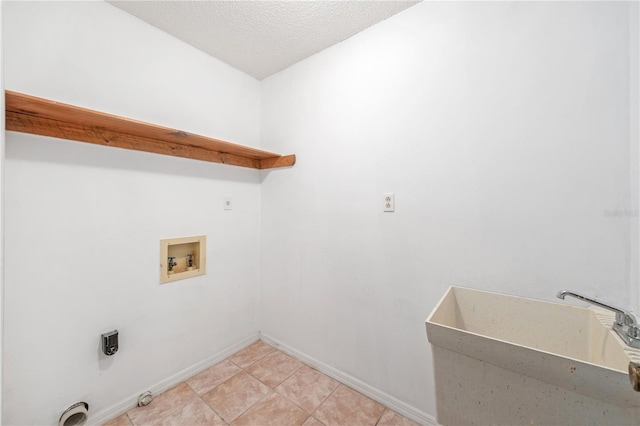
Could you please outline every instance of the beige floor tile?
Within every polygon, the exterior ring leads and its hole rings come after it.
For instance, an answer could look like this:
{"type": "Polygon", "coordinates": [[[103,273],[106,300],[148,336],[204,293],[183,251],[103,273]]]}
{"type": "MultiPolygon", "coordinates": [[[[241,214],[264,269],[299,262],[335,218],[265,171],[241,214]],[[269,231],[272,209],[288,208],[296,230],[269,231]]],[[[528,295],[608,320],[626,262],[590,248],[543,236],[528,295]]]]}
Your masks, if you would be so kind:
{"type": "Polygon", "coordinates": [[[124,414],[102,425],[103,426],[131,426],[132,424],[127,415],[128,414],[124,414]]]}
{"type": "Polygon", "coordinates": [[[272,388],[276,387],[305,364],[279,351],[275,351],[268,355],[245,370],[250,374],[258,379],[265,384],[272,388]]]}
{"type": "Polygon", "coordinates": [[[316,419],[312,417],[309,417],[302,426],[324,426],[321,422],[316,419]]]}
{"type": "Polygon", "coordinates": [[[156,423],[169,426],[194,426],[198,425],[217,426],[225,426],[228,424],[205,403],[202,399],[198,398],[172,414],[156,423]]]}
{"type": "Polygon", "coordinates": [[[389,409],[385,409],[383,414],[377,425],[380,426],[419,426],[418,424],[393,411],[389,409]]]}
{"type": "Polygon", "coordinates": [[[361,426],[370,425],[375,425],[383,413],[385,407],[349,388],[343,385],[339,385],[335,391],[320,406],[313,415],[320,421],[328,426],[337,425],[357,425],[361,426]]]}
{"type": "Polygon", "coordinates": [[[282,426],[291,426],[302,425],[305,420],[309,417],[309,414],[279,394],[272,392],[254,405],[237,419],[233,422],[232,426],[282,426]]]}
{"type": "Polygon", "coordinates": [[[223,417],[226,422],[231,422],[270,392],[270,389],[265,385],[245,372],[241,372],[216,387],[202,396],[202,399],[214,410],[223,417]]]}
{"type": "Polygon", "coordinates": [[[357,425],[400,426],[417,426],[417,424],[295,359],[261,342],[256,343],[156,397],[149,406],[135,408],[102,426],[148,426],[157,425],[188,426],[202,425],[221,426],[233,422],[233,426],[249,425],[262,426],[274,425],[333,426],[357,425]]]}
{"type": "Polygon", "coordinates": [[[229,360],[225,360],[207,369],[195,376],[187,380],[186,382],[199,396],[209,391],[218,385],[231,377],[241,371],[241,369],[230,361],[229,360]]]}
{"type": "Polygon", "coordinates": [[[269,354],[275,350],[274,348],[260,341],[258,341],[228,358],[231,361],[238,366],[244,369],[269,354]]]}
{"type": "Polygon", "coordinates": [[[320,405],[337,387],[339,383],[333,379],[307,366],[303,366],[276,388],[277,391],[291,401],[301,407],[309,413],[313,413],[320,405]]]}
{"type": "Polygon", "coordinates": [[[152,424],[169,416],[186,405],[198,399],[198,395],[188,386],[184,382],[171,389],[159,395],[148,405],[144,407],[137,407],[131,410],[127,413],[132,423],[137,426],[152,424]]]}

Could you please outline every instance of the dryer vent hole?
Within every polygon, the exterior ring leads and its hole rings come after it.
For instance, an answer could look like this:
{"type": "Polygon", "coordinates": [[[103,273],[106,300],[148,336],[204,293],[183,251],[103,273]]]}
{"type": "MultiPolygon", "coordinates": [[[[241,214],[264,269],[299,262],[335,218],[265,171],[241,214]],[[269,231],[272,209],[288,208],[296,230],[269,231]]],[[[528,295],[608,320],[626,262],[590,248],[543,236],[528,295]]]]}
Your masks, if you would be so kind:
{"type": "Polygon", "coordinates": [[[65,410],[62,414],[59,421],[58,426],[81,426],[85,424],[87,420],[88,416],[88,412],[89,406],[86,402],[79,402],[72,405],[65,410]]]}
{"type": "Polygon", "coordinates": [[[63,426],[79,426],[85,424],[87,418],[86,414],[82,413],[77,413],[72,415],[64,422],[63,426]]]}

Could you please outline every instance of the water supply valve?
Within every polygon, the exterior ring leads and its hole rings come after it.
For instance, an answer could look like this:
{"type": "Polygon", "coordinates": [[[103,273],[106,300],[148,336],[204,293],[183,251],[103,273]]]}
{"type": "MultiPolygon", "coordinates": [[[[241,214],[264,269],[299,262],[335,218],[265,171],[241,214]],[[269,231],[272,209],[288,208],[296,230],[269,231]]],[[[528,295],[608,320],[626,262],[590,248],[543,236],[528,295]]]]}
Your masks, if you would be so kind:
{"type": "Polygon", "coordinates": [[[206,274],[206,236],[204,235],[189,237],[183,237],[164,239],[160,240],[160,284],[170,283],[178,280],[190,278],[206,274]]]}
{"type": "Polygon", "coordinates": [[[174,256],[169,256],[168,259],[168,270],[169,272],[173,272],[173,267],[176,266],[177,266],[177,262],[175,261],[176,257],[174,256]]]}

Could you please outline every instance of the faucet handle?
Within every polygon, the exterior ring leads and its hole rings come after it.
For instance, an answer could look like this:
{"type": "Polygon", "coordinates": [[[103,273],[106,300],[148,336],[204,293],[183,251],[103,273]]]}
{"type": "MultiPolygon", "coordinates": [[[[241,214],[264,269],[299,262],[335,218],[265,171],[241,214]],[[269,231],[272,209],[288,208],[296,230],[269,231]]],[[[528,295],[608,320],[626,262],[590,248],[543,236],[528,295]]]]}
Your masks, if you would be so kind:
{"type": "Polygon", "coordinates": [[[616,321],[615,319],[616,324],[621,325],[635,326],[636,324],[636,319],[634,315],[629,312],[625,311],[621,311],[623,312],[616,312],[616,321]]]}
{"type": "Polygon", "coordinates": [[[635,325],[629,325],[627,329],[627,334],[630,338],[635,339],[640,339],[640,327],[639,327],[635,325]]]}

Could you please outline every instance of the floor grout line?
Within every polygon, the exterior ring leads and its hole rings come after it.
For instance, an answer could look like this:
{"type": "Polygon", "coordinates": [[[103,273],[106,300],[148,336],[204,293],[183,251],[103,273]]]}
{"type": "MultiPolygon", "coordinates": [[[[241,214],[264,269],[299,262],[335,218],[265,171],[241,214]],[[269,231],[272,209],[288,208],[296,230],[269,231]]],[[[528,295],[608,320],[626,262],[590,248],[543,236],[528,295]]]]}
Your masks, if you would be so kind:
{"type": "MultiPolygon", "coordinates": [[[[331,391],[327,397],[323,399],[323,400],[314,410],[312,414],[312,415],[316,413],[321,406],[326,402],[335,391],[339,388],[340,384],[338,381],[338,385],[331,391]]],[[[317,420],[324,425],[325,424],[316,418],[316,420],[317,420]]]]}
{"type": "MultiPolygon", "coordinates": [[[[207,401],[203,399],[201,395],[199,395],[200,400],[210,409],[223,420],[226,425],[227,425],[231,424],[225,420],[219,412],[214,409],[211,405],[207,403],[207,401]]],[[[213,390],[213,389],[214,388],[210,389],[213,390]]]]}
{"type": "Polygon", "coordinates": [[[384,415],[384,413],[389,409],[386,407],[384,407],[384,409],[381,413],[375,424],[375,426],[379,426],[378,425],[380,421],[384,415]]]}
{"type": "Polygon", "coordinates": [[[264,399],[272,392],[273,392],[273,389],[270,390],[270,391],[261,398],[252,404],[244,411],[236,417],[233,421],[228,423],[229,426],[234,422],[240,418],[241,416],[247,412],[257,404],[264,399]]]}

